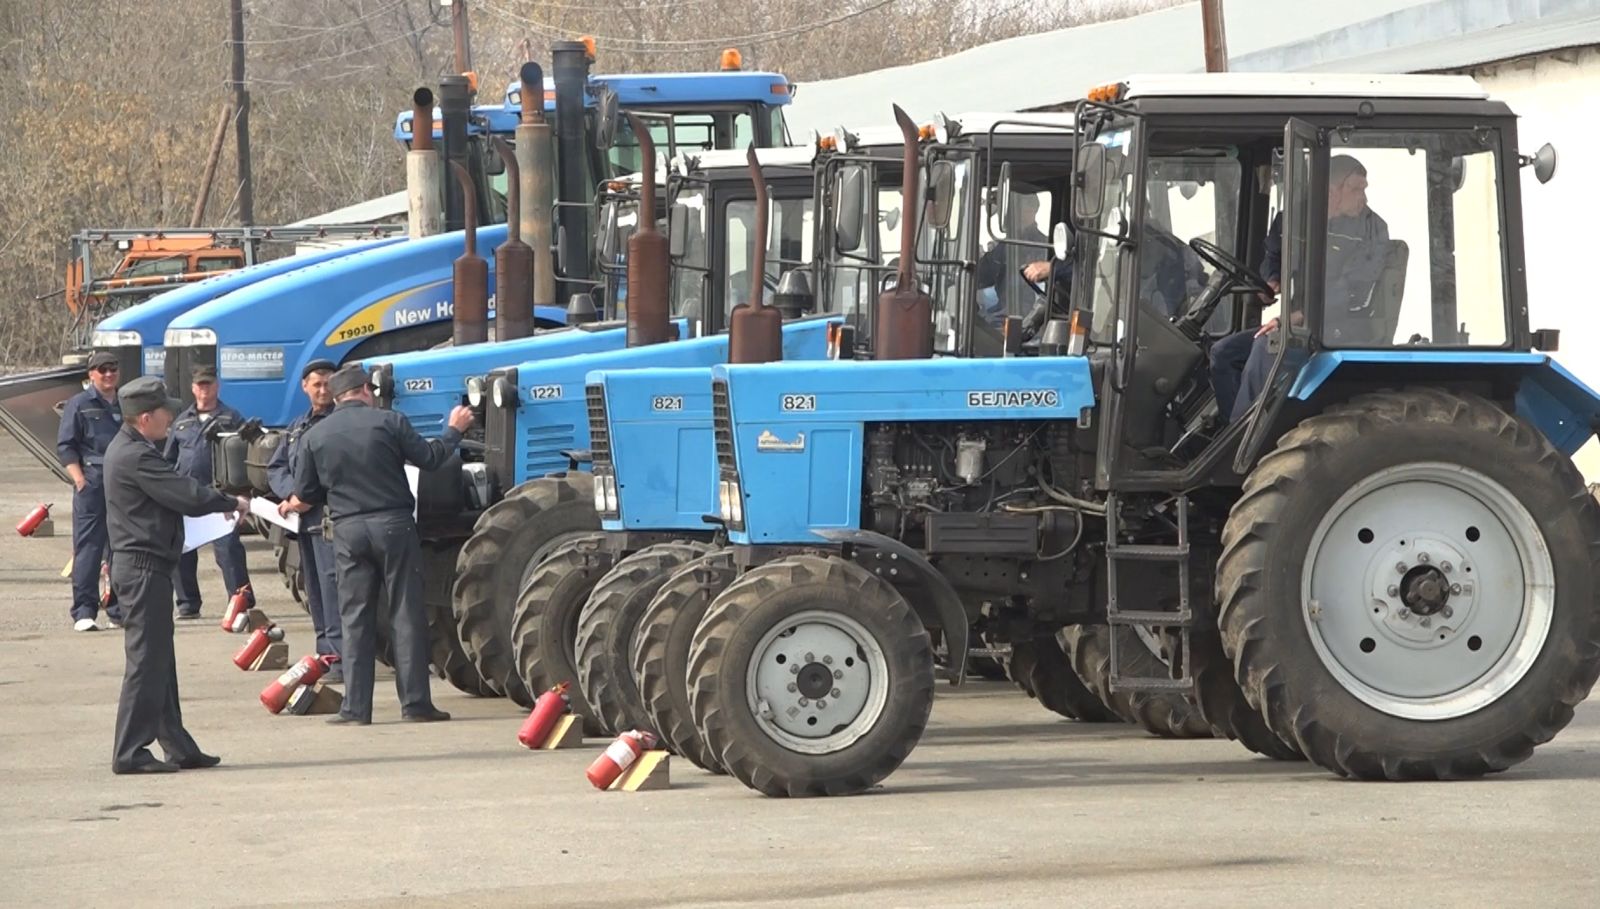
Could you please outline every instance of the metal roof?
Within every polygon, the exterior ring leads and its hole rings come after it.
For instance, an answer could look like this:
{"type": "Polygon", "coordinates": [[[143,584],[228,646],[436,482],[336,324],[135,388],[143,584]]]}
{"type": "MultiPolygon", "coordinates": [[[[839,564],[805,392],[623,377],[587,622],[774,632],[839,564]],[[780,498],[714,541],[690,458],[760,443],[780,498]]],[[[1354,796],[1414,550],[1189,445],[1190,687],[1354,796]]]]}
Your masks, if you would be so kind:
{"type": "Polygon", "coordinates": [[[1486,99],[1487,93],[1473,78],[1456,75],[1326,74],[1246,73],[1245,72],[1181,75],[1134,75],[1125,80],[1127,98],[1164,96],[1330,97],[1486,99]]]}

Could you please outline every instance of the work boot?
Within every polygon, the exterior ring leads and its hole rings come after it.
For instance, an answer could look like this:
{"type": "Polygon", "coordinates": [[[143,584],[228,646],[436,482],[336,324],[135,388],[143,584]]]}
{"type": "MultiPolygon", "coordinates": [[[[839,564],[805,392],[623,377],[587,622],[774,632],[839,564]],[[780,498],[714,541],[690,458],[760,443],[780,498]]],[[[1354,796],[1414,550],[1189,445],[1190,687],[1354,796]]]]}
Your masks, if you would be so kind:
{"type": "Polygon", "coordinates": [[[408,714],[402,713],[402,720],[407,722],[424,723],[447,721],[451,718],[450,714],[436,708],[430,708],[426,711],[408,714]]]}

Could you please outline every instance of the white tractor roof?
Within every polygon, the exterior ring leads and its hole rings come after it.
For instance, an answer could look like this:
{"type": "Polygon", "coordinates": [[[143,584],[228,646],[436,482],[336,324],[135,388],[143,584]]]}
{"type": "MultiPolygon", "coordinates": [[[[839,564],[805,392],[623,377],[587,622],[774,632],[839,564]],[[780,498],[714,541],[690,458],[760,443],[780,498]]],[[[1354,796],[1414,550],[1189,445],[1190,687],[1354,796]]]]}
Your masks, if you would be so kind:
{"type": "MultiPolygon", "coordinates": [[[[815,148],[810,145],[792,147],[762,148],[756,150],[758,161],[764,166],[785,166],[810,167],[815,154],[815,148]]],[[[747,150],[709,150],[687,155],[680,154],[680,158],[695,158],[701,170],[737,167],[748,167],[747,150]]]]}
{"type": "Polygon", "coordinates": [[[1254,73],[1233,72],[1212,74],[1134,75],[1125,80],[1125,98],[1186,96],[1406,98],[1479,100],[1488,98],[1487,92],[1471,77],[1448,75],[1323,74],[1317,73],[1254,73]]]}

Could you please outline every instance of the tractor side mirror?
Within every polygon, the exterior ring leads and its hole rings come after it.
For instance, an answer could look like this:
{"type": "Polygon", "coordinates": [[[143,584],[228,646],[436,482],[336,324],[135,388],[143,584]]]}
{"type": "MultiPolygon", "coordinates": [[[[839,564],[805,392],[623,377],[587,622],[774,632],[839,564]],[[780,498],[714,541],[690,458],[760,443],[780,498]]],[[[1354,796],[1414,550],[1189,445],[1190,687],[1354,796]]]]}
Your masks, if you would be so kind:
{"type": "Polygon", "coordinates": [[[561,226],[556,233],[556,260],[558,273],[562,275],[569,274],[569,247],[566,226],[561,226]]]}
{"type": "Polygon", "coordinates": [[[685,255],[689,228],[689,212],[686,206],[674,205],[670,211],[668,228],[669,254],[670,259],[680,259],[685,255]]]}
{"type": "Polygon", "coordinates": [[[860,247],[866,211],[866,172],[861,166],[850,166],[841,169],[837,177],[835,198],[836,206],[834,232],[835,249],[840,252],[852,252],[860,247]]]}
{"type": "Polygon", "coordinates": [[[616,253],[618,224],[617,210],[615,204],[608,203],[604,208],[602,213],[598,252],[602,265],[609,265],[614,259],[616,253]]]}
{"type": "Polygon", "coordinates": [[[902,211],[898,208],[892,208],[883,214],[883,220],[885,228],[889,231],[895,231],[899,224],[902,211]]]}
{"type": "Polygon", "coordinates": [[[940,160],[931,165],[929,176],[930,204],[928,215],[929,224],[935,229],[944,231],[949,225],[955,188],[955,166],[951,161],[940,160]]]}
{"type": "Polygon", "coordinates": [[[597,97],[595,142],[599,150],[604,152],[610,149],[615,139],[620,120],[617,94],[608,86],[604,86],[597,97]]]}
{"type": "Polygon", "coordinates": [[[1106,192],[1106,148],[1096,143],[1088,143],[1079,148],[1075,159],[1072,199],[1073,221],[1080,227],[1087,225],[1092,227],[1103,215],[1106,192]]]}
{"type": "Polygon", "coordinates": [[[1547,184],[1555,174],[1557,163],[1557,152],[1553,145],[1547,142],[1536,152],[1533,158],[1533,163],[1536,179],[1542,184],[1547,184]]]}
{"type": "Polygon", "coordinates": [[[1011,219],[1013,201],[1012,196],[1012,186],[1011,163],[1009,161],[1001,163],[998,179],[998,188],[997,213],[1002,229],[1011,223],[1011,219]]]}
{"type": "Polygon", "coordinates": [[[1070,257],[1070,232],[1068,226],[1065,222],[1057,222],[1052,229],[1051,244],[1052,252],[1055,259],[1059,261],[1067,261],[1070,257]]]}

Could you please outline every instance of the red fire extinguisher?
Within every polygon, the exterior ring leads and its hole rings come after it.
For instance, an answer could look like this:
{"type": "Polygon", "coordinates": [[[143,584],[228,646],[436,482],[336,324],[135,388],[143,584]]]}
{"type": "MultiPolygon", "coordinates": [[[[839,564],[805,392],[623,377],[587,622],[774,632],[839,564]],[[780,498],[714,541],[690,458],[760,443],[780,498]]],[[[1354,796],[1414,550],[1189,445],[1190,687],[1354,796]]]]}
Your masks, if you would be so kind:
{"type": "Polygon", "coordinates": [[[48,517],[52,504],[43,504],[32,509],[17,526],[17,532],[24,537],[31,536],[34,532],[48,517]]]}
{"type": "Polygon", "coordinates": [[[312,685],[322,677],[333,662],[339,660],[335,654],[309,655],[304,657],[261,692],[260,700],[269,711],[276,714],[283,710],[294,690],[301,685],[312,685]]]}
{"type": "Polygon", "coordinates": [[[590,766],[586,773],[588,780],[598,789],[605,790],[634,762],[647,750],[653,747],[656,740],[653,734],[646,731],[633,730],[620,734],[590,766]]]}
{"type": "Polygon", "coordinates": [[[248,670],[255,661],[268,647],[272,642],[281,641],[284,637],[283,630],[274,624],[270,624],[264,627],[256,629],[244,645],[233,657],[234,664],[242,670],[248,670]]]}
{"type": "Polygon", "coordinates": [[[225,631],[236,633],[242,630],[248,623],[247,613],[250,608],[250,588],[248,584],[240,587],[230,599],[228,606],[221,619],[220,627],[225,631]]]}
{"type": "Polygon", "coordinates": [[[531,749],[538,748],[547,738],[560,716],[567,712],[570,707],[570,699],[568,695],[569,683],[562,682],[540,696],[518,734],[518,741],[525,747],[531,749]]]}

